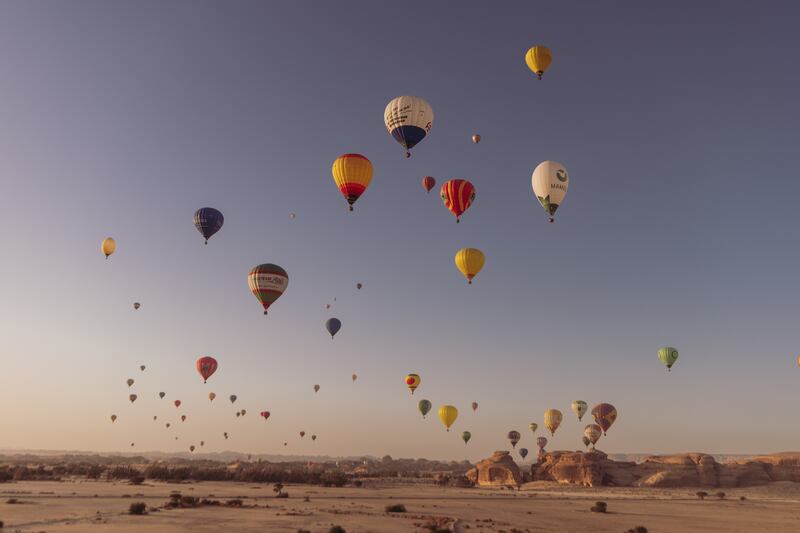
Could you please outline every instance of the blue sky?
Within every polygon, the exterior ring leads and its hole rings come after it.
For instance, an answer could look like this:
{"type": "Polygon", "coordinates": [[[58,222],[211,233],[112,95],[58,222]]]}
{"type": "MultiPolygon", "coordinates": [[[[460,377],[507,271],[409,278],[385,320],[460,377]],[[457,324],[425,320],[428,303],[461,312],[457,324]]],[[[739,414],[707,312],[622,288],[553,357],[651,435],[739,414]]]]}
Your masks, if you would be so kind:
{"type": "Polygon", "coordinates": [[[517,428],[528,448],[536,448],[526,426],[554,406],[566,417],[550,448],[577,449],[583,426],[568,411],[572,399],[615,404],[621,418],[599,445],[606,451],[764,452],[797,448],[797,287],[799,196],[795,153],[798,130],[796,5],[790,2],[614,3],[560,2],[336,2],[4,2],[0,8],[0,203],[5,222],[0,265],[1,447],[124,450],[135,440],[139,449],[182,450],[204,438],[207,448],[279,453],[380,454],[474,459],[506,446],[505,432],[517,428]],[[408,160],[383,126],[383,108],[392,97],[406,94],[423,96],[436,113],[431,132],[408,160]],[[362,152],[375,166],[374,180],[351,214],[332,181],[330,163],[343,152],[362,152]],[[561,161],[570,172],[570,192],[551,226],[531,191],[530,172],[543,159],[561,161]],[[289,271],[290,286],[265,319],[246,285],[248,269],[274,261],[289,271]],[[419,183],[424,176],[470,179],[478,198],[457,226],[434,192],[427,196],[419,183]],[[190,220],[195,209],[209,205],[225,213],[225,227],[205,247],[190,220]],[[459,406],[461,415],[448,435],[435,418],[422,421],[414,408],[420,398],[459,406]],[[471,287],[453,266],[453,254],[463,246],[481,248],[488,262],[471,287]],[[555,60],[541,82],[524,66],[524,52],[536,42],[551,47],[555,60]],[[215,355],[221,368],[205,387],[192,367],[199,355],[215,355]],[[669,375],[655,357],[660,346],[676,345],[682,356],[669,375]],[[179,415],[166,401],[181,398],[189,419],[176,434],[161,425],[179,415]],[[412,399],[401,381],[407,372],[418,372],[424,381],[412,399]],[[98,244],[109,234],[118,241],[118,253],[104,262],[98,244]],[[322,325],[330,315],[342,319],[343,329],[332,343],[322,325]],[[233,392],[249,415],[238,420],[223,399],[233,392]],[[140,400],[128,405],[127,377],[134,377],[140,400]],[[320,436],[313,445],[295,436],[300,429],[320,436]],[[474,436],[467,449],[456,436],[464,429],[474,436]],[[254,416],[264,408],[273,413],[266,425],[254,416]],[[211,406],[204,397],[211,389],[221,396],[211,406]]]}

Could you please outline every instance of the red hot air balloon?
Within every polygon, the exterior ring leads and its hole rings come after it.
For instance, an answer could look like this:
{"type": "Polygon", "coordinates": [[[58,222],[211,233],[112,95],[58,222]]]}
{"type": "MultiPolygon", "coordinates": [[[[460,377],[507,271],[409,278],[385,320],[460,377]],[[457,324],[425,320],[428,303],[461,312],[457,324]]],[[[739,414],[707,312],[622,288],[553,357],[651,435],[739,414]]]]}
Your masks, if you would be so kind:
{"type": "Polygon", "coordinates": [[[422,179],[422,186],[428,193],[435,187],[436,183],[436,179],[430,176],[427,176],[422,179]]]}
{"type": "Polygon", "coordinates": [[[270,416],[270,412],[268,411],[262,411],[260,414],[260,416],[264,418],[265,422],[270,416]]]}
{"type": "Polygon", "coordinates": [[[199,358],[196,362],[196,368],[199,373],[202,377],[204,381],[204,383],[214,374],[218,367],[217,361],[212,357],[208,356],[204,356],[199,358]]]}
{"type": "Polygon", "coordinates": [[[602,403],[593,407],[591,413],[597,425],[601,426],[604,436],[607,432],[607,431],[615,421],[617,419],[618,413],[616,409],[612,404],[602,403]]]}
{"type": "Polygon", "coordinates": [[[461,179],[452,179],[443,184],[440,190],[440,195],[445,206],[454,214],[457,222],[460,222],[460,217],[471,205],[475,198],[476,192],[474,187],[469,181],[461,179]]]}
{"type": "Polygon", "coordinates": [[[180,407],[181,403],[181,400],[176,400],[173,402],[176,408],[180,407]]]}

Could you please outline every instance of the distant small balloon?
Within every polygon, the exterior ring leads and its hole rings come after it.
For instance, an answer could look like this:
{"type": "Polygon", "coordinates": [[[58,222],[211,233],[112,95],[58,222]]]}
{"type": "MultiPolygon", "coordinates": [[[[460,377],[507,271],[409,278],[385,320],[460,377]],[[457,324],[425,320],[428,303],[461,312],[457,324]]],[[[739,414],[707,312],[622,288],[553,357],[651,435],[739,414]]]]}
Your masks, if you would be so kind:
{"type": "Polygon", "coordinates": [[[101,251],[105,256],[106,260],[113,254],[116,248],[115,239],[108,237],[102,241],[101,246],[101,251]]]}
{"type": "Polygon", "coordinates": [[[313,388],[315,393],[317,393],[320,389],[320,385],[316,384],[315,384],[313,388]]]}
{"type": "Polygon", "coordinates": [[[356,373],[352,374],[352,381],[354,382],[356,381],[358,377],[356,373]]]}
{"type": "Polygon", "coordinates": [[[429,193],[435,186],[436,182],[435,178],[434,178],[430,176],[427,176],[423,178],[422,183],[423,188],[429,193]]]}
{"type": "Polygon", "coordinates": [[[525,459],[528,454],[528,449],[526,448],[520,448],[519,453],[523,460],[525,459]]]}
{"type": "Polygon", "coordinates": [[[169,423],[167,423],[165,424],[166,428],[168,428],[172,425],[169,423]]]}
{"type": "Polygon", "coordinates": [[[356,287],[358,290],[362,289],[363,285],[362,283],[358,283],[357,282],[356,287]]]}
{"type": "Polygon", "coordinates": [[[112,423],[116,421],[117,417],[117,415],[113,414],[112,414],[110,418],[112,422],[112,423]]]}
{"type": "Polygon", "coordinates": [[[239,411],[238,410],[235,414],[237,418],[241,416],[241,412],[239,411]]]}
{"type": "Polygon", "coordinates": [[[519,432],[514,430],[508,432],[507,437],[513,447],[515,447],[521,438],[521,436],[519,432]]]}
{"type": "Polygon", "coordinates": [[[208,356],[204,356],[197,359],[196,364],[196,369],[203,379],[205,384],[216,371],[218,367],[218,364],[215,358],[208,356]]]}
{"type": "Polygon", "coordinates": [[[210,392],[208,395],[209,400],[213,402],[213,401],[216,397],[216,394],[214,392],[210,392]]]}
{"type": "Polygon", "coordinates": [[[173,402],[176,408],[180,407],[181,403],[181,400],[176,400],[173,402]]]}
{"type": "Polygon", "coordinates": [[[300,431],[299,434],[301,438],[303,438],[305,434],[305,431],[300,431]]]}
{"type": "Polygon", "coordinates": [[[464,441],[465,445],[468,443],[471,438],[471,433],[468,431],[463,431],[461,435],[462,440],[464,441]]]}
{"type": "Polygon", "coordinates": [[[134,302],[133,306],[135,310],[138,310],[141,306],[142,305],[138,302],[134,302]]]}
{"type": "Polygon", "coordinates": [[[196,449],[194,445],[190,445],[189,450],[191,451],[189,452],[194,452],[195,448],[196,449]]]}
{"type": "Polygon", "coordinates": [[[290,219],[294,220],[296,218],[296,214],[295,213],[291,213],[290,215],[290,219]]]}
{"type": "Polygon", "coordinates": [[[157,420],[157,415],[154,415],[153,418],[154,421],[157,420]]]}
{"type": "Polygon", "coordinates": [[[232,404],[237,400],[237,396],[235,395],[230,395],[229,399],[232,404]]]}
{"type": "Polygon", "coordinates": [[[341,328],[342,324],[340,320],[336,318],[331,318],[326,321],[325,326],[332,339],[333,339],[336,334],[341,328]]]}
{"type": "Polygon", "coordinates": [[[481,140],[481,135],[477,134],[476,134],[472,136],[472,142],[476,144],[480,142],[481,140]]]}
{"type": "Polygon", "coordinates": [[[203,447],[204,445],[204,441],[200,441],[200,446],[203,447]]]}
{"type": "Polygon", "coordinates": [[[529,429],[533,432],[535,433],[538,428],[538,424],[533,422],[529,424],[529,429]]]}
{"type": "Polygon", "coordinates": [[[130,378],[126,380],[128,387],[131,387],[134,383],[135,382],[134,379],[130,379],[130,378]]]}
{"type": "Polygon", "coordinates": [[[536,439],[536,443],[540,450],[540,451],[544,451],[544,449],[548,442],[548,439],[545,437],[539,437],[536,439]]]}
{"type": "Polygon", "coordinates": [[[270,416],[270,412],[268,411],[262,411],[261,413],[260,411],[260,416],[264,418],[265,422],[270,416]]]}
{"type": "Polygon", "coordinates": [[[130,394],[129,397],[129,399],[131,403],[135,402],[138,397],[136,394],[130,394]]]}
{"type": "Polygon", "coordinates": [[[432,406],[432,404],[429,400],[425,399],[423,399],[418,402],[418,409],[424,418],[426,417],[427,413],[431,410],[432,406]]]}
{"type": "Polygon", "coordinates": [[[478,402],[473,401],[471,405],[472,407],[473,412],[475,412],[477,409],[479,405],[478,402]]]}
{"type": "Polygon", "coordinates": [[[316,435],[311,435],[312,442],[313,441],[315,441],[317,437],[316,435]]]}
{"type": "Polygon", "coordinates": [[[241,409],[241,415],[244,416],[245,416],[247,411],[245,410],[247,409],[241,409]]]}
{"type": "Polygon", "coordinates": [[[412,374],[414,373],[406,375],[405,379],[405,383],[408,388],[411,392],[412,396],[415,390],[417,389],[421,382],[421,377],[417,374],[412,374]]]}
{"type": "Polygon", "coordinates": [[[163,399],[164,398],[166,393],[164,392],[159,392],[158,394],[161,399],[163,399]]]}
{"type": "Polygon", "coordinates": [[[145,365],[140,365],[140,369],[142,372],[145,371],[146,367],[145,365]]]}
{"type": "Polygon", "coordinates": [[[181,421],[184,422],[187,418],[187,416],[186,415],[182,415],[181,417],[181,421]]]}

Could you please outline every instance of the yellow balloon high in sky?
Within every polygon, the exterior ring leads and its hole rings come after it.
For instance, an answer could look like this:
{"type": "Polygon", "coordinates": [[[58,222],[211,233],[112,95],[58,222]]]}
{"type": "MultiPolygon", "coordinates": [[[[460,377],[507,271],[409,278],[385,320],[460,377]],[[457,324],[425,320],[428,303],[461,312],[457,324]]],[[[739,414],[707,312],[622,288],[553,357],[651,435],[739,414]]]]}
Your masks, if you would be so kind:
{"type": "Polygon", "coordinates": [[[546,46],[536,45],[528,50],[525,56],[526,63],[530,70],[534,72],[541,81],[543,73],[548,69],[548,68],[552,60],[552,56],[551,52],[546,46]]]}
{"type": "Polygon", "coordinates": [[[106,259],[113,254],[116,248],[116,244],[114,238],[108,237],[102,241],[101,246],[101,252],[105,255],[106,259]]]}
{"type": "Polygon", "coordinates": [[[458,411],[456,407],[451,405],[444,405],[439,408],[438,413],[440,419],[442,423],[447,429],[449,433],[449,429],[458,417],[458,411]]]}
{"type": "Polygon", "coordinates": [[[473,279],[483,268],[485,261],[485,256],[480,250],[473,248],[463,248],[456,253],[455,258],[455,264],[468,281],[470,285],[473,279]]]}
{"type": "Polygon", "coordinates": [[[562,414],[559,410],[555,409],[548,409],[544,414],[544,424],[547,429],[551,432],[552,437],[559,426],[563,418],[562,414]]]}

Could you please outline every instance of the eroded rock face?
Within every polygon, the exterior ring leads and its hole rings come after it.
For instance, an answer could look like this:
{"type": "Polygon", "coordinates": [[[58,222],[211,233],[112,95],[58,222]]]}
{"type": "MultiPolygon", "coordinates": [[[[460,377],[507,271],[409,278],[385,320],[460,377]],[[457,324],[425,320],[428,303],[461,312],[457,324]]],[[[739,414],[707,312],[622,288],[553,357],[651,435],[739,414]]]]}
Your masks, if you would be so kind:
{"type": "Polygon", "coordinates": [[[467,478],[479,486],[519,486],[522,482],[522,475],[520,470],[508,451],[496,451],[492,456],[477,463],[475,467],[467,472],[467,478]]]}
{"type": "Polygon", "coordinates": [[[542,454],[538,463],[532,466],[531,473],[533,480],[549,480],[564,483],[578,484],[591,487],[603,485],[606,464],[614,461],[609,461],[605,453],[593,450],[589,452],[579,452],[557,451],[542,454]]]}

